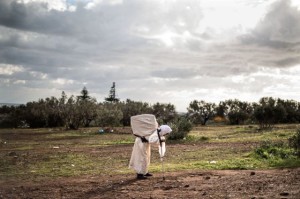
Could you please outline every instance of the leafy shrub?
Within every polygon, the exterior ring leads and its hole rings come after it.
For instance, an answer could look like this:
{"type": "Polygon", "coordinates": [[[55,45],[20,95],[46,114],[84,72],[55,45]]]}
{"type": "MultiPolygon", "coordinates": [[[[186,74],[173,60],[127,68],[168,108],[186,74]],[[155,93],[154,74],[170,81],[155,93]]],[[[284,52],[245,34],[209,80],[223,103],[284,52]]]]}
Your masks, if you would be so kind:
{"type": "Polygon", "coordinates": [[[185,138],[187,135],[192,129],[192,123],[186,119],[184,118],[179,118],[178,121],[171,124],[172,132],[169,136],[169,139],[173,140],[177,140],[185,138]]]}
{"type": "Polygon", "coordinates": [[[295,150],[297,156],[300,157],[300,128],[299,128],[296,133],[297,134],[293,135],[290,139],[289,137],[289,146],[295,150]]]}
{"type": "Polygon", "coordinates": [[[281,159],[285,159],[291,157],[293,154],[291,150],[283,143],[285,142],[279,142],[273,143],[269,141],[264,141],[259,147],[255,149],[255,153],[259,158],[268,159],[276,159],[280,158],[281,159]]]}

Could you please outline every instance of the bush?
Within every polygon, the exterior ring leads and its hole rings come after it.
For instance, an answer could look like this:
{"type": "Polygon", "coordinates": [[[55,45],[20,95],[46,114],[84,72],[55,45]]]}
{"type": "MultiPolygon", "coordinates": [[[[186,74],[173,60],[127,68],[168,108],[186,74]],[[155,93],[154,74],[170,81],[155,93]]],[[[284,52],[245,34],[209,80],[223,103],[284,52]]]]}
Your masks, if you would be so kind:
{"type": "Polygon", "coordinates": [[[292,151],[282,142],[273,143],[269,141],[264,141],[259,147],[255,149],[255,153],[259,158],[268,159],[279,159],[277,158],[283,159],[290,158],[288,157],[292,156],[292,151]]]}
{"type": "Polygon", "coordinates": [[[169,135],[169,139],[173,140],[177,140],[185,138],[187,135],[192,129],[192,123],[186,119],[185,118],[181,118],[176,122],[174,122],[174,123],[170,125],[172,129],[172,133],[169,135]]]}
{"type": "Polygon", "coordinates": [[[289,146],[295,150],[297,157],[300,157],[300,128],[299,128],[296,133],[297,134],[293,135],[290,139],[289,137],[289,146]]]}

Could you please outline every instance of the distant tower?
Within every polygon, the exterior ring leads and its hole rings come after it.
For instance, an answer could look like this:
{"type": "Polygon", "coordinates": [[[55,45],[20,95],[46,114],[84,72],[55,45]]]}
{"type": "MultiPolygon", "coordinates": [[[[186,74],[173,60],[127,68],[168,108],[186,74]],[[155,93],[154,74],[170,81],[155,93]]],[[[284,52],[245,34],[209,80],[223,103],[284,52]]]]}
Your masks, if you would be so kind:
{"type": "Polygon", "coordinates": [[[113,82],[113,84],[109,92],[109,97],[105,98],[106,101],[114,103],[112,102],[119,102],[119,99],[117,98],[116,97],[115,82],[113,82]]]}

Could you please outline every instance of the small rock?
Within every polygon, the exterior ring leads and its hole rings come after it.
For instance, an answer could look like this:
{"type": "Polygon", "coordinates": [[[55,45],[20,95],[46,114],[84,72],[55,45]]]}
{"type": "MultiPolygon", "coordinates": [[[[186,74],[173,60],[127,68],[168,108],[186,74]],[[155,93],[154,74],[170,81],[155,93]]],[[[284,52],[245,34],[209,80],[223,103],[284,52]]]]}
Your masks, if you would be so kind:
{"type": "Polygon", "coordinates": [[[168,186],[164,187],[164,190],[169,190],[173,188],[172,186],[168,186]]]}
{"type": "Polygon", "coordinates": [[[212,177],[209,176],[206,176],[205,179],[208,180],[212,177]]]}
{"type": "Polygon", "coordinates": [[[283,192],[279,194],[282,196],[288,196],[290,194],[287,192],[283,192]]]}
{"type": "Polygon", "coordinates": [[[16,152],[12,151],[14,152],[11,152],[7,155],[12,156],[17,156],[16,152]]]}
{"type": "Polygon", "coordinates": [[[190,186],[188,185],[183,186],[186,188],[190,186]]]}
{"type": "Polygon", "coordinates": [[[250,174],[251,175],[255,175],[256,174],[253,170],[250,174]]]}

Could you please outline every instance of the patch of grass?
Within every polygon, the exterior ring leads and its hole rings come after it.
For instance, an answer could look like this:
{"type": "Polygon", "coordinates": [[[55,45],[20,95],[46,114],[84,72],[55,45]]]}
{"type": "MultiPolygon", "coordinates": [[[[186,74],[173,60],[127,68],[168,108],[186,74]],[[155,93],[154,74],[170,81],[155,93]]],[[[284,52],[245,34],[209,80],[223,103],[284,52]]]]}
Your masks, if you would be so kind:
{"type": "MultiPolygon", "coordinates": [[[[216,146],[213,148],[207,148],[203,149],[200,145],[198,149],[194,147],[192,149],[188,149],[180,151],[175,149],[169,149],[167,159],[165,159],[166,164],[169,170],[175,171],[178,170],[203,169],[251,169],[260,167],[265,165],[251,156],[249,156],[249,152],[244,152],[240,150],[237,150],[233,148],[228,148],[225,146],[216,146]]],[[[160,162],[158,158],[152,162],[151,169],[160,171],[160,162]]]]}
{"type": "Polygon", "coordinates": [[[128,144],[132,144],[135,142],[131,139],[129,140],[119,140],[109,141],[102,143],[105,145],[117,145],[128,144]]]}
{"type": "Polygon", "coordinates": [[[286,143],[282,142],[283,141],[279,142],[264,141],[262,144],[253,151],[252,155],[255,159],[263,162],[269,166],[267,167],[299,167],[300,165],[300,159],[298,158],[297,157],[295,152],[294,149],[290,148],[286,143]]]}
{"type": "Polygon", "coordinates": [[[89,156],[85,154],[79,153],[72,153],[70,154],[59,154],[51,156],[47,161],[40,162],[30,167],[30,172],[34,175],[39,175],[37,176],[43,175],[55,177],[62,176],[74,176],[90,174],[101,174],[120,173],[125,172],[127,167],[127,158],[117,157],[109,157],[105,156],[101,157],[89,156]]]}
{"type": "Polygon", "coordinates": [[[29,173],[30,171],[33,175],[37,175],[58,176],[71,176],[83,174],[88,174],[92,169],[93,171],[92,164],[92,163],[89,158],[88,158],[83,154],[66,154],[65,153],[61,154],[51,155],[48,160],[38,162],[34,164],[29,167],[29,173]]]}
{"type": "Polygon", "coordinates": [[[272,164],[269,164],[273,167],[278,168],[293,168],[300,167],[300,160],[299,158],[291,157],[293,158],[284,159],[280,159],[276,161],[270,163],[272,164]]]}
{"type": "Polygon", "coordinates": [[[273,143],[269,141],[264,141],[260,146],[254,150],[255,156],[256,154],[258,158],[269,159],[277,159],[275,158],[285,159],[291,156],[293,156],[293,151],[292,149],[287,147],[283,142],[273,143]]]}
{"type": "MultiPolygon", "coordinates": [[[[215,161],[199,160],[183,162],[179,164],[175,162],[171,162],[165,161],[165,169],[168,171],[189,170],[198,169],[210,170],[208,169],[218,169],[222,170],[229,169],[253,169],[265,167],[266,166],[259,161],[252,158],[240,158],[236,157],[236,158],[220,160],[219,161],[215,161]]],[[[162,168],[161,164],[158,163],[150,166],[151,171],[155,171],[159,172],[162,168]]]]}
{"type": "MultiPolygon", "coordinates": [[[[62,176],[95,175],[111,175],[123,173],[133,173],[134,171],[128,169],[128,164],[135,137],[131,133],[126,134],[108,133],[100,134],[95,130],[84,129],[77,131],[64,131],[60,129],[48,130],[50,129],[17,129],[9,130],[5,129],[4,131],[0,130],[1,141],[0,150],[0,178],[9,178],[14,177],[18,178],[39,177],[43,178],[48,177],[50,178],[62,176]]],[[[244,126],[207,126],[195,127],[186,138],[185,140],[167,140],[167,150],[164,165],[166,171],[174,171],[200,169],[260,169],[290,167],[300,167],[300,160],[293,155],[293,151],[286,146],[288,140],[294,133],[296,127],[284,126],[280,126],[272,130],[256,131],[256,127],[244,126]],[[255,148],[253,148],[265,140],[269,140],[270,143],[280,143],[281,140],[284,144],[273,145],[255,148]]],[[[151,172],[161,172],[162,167],[156,147],[152,147],[152,155],[150,168],[151,172]]]]}
{"type": "Polygon", "coordinates": [[[11,164],[11,161],[3,160],[0,161],[0,165],[1,167],[0,172],[1,176],[17,176],[46,177],[62,177],[84,175],[109,174],[124,173],[129,172],[128,168],[128,158],[117,155],[107,156],[98,156],[86,154],[76,152],[69,153],[62,152],[55,154],[48,154],[48,158],[38,157],[38,161],[27,162],[26,164],[20,160],[14,164],[11,164]]]}
{"type": "Polygon", "coordinates": [[[15,150],[20,150],[18,151],[26,150],[30,150],[34,149],[34,146],[32,145],[26,145],[28,146],[24,146],[16,147],[15,150]]]}
{"type": "Polygon", "coordinates": [[[208,138],[209,142],[213,143],[216,142],[227,142],[231,143],[238,142],[259,142],[268,139],[274,141],[278,141],[284,139],[288,139],[294,132],[294,128],[288,128],[285,126],[278,127],[278,128],[261,131],[257,131],[258,127],[248,126],[227,126],[216,128],[218,127],[197,127],[193,129],[188,136],[193,136],[195,141],[198,138],[204,137],[208,138]]]}
{"type": "Polygon", "coordinates": [[[204,142],[209,140],[211,138],[204,136],[199,136],[201,137],[193,135],[189,135],[184,139],[186,143],[187,142],[204,142]]]}

